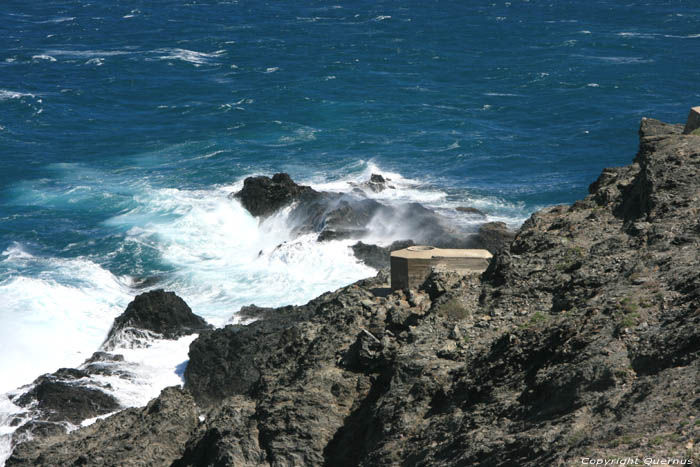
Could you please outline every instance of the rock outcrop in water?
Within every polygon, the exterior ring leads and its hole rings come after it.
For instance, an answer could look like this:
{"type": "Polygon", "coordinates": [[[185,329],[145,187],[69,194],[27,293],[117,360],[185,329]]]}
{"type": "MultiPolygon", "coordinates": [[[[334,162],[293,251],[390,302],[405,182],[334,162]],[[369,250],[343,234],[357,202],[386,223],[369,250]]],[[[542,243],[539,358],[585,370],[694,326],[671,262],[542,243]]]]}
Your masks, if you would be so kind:
{"type": "MultiPolygon", "coordinates": [[[[354,185],[358,193],[342,193],[318,192],[307,186],[296,184],[287,174],[279,173],[270,178],[263,176],[245,178],[243,189],[230,196],[237,199],[252,215],[263,218],[282,208],[292,206],[288,218],[293,233],[297,235],[312,233],[318,234],[317,240],[321,242],[330,240],[361,239],[370,233],[387,238],[404,238],[419,244],[428,244],[443,248],[499,248],[514,236],[514,232],[510,231],[501,222],[498,228],[485,224],[481,232],[466,232],[455,226],[445,217],[418,203],[403,203],[388,205],[364,196],[365,191],[374,193],[393,188],[382,175],[372,174],[369,181],[354,185]]],[[[367,257],[363,248],[353,248],[359,260],[365,261],[367,257]]],[[[369,260],[376,265],[377,261],[369,260]]]]}
{"type": "Polygon", "coordinates": [[[249,177],[245,179],[243,188],[232,196],[239,200],[244,207],[254,216],[267,216],[297,200],[304,195],[313,197],[319,193],[310,187],[296,184],[287,173],[278,173],[271,178],[264,176],[249,177]]]}
{"type": "Polygon", "coordinates": [[[25,423],[16,430],[13,436],[13,442],[18,443],[30,438],[40,438],[63,433],[85,420],[113,412],[122,407],[111,393],[109,385],[100,380],[100,376],[115,376],[128,379],[133,377],[128,366],[123,365],[124,355],[107,352],[119,347],[149,346],[154,339],[176,339],[185,335],[211,330],[211,326],[202,318],[194,314],[186,303],[174,293],[161,290],[154,290],[137,296],[115,320],[101,351],[96,352],[77,369],[62,368],[53,373],[40,376],[25,391],[14,396],[12,402],[28,411],[17,415],[14,424],[18,425],[28,418],[29,422],[25,423]]]}
{"type": "Polygon", "coordinates": [[[497,253],[482,277],[434,272],[419,290],[390,292],[387,272],[321,296],[303,306],[264,311],[262,319],[246,326],[234,325],[204,333],[192,343],[184,390],[168,389],[145,408],[125,411],[76,432],[19,445],[6,465],[130,465],[219,466],[544,465],[580,465],[582,457],[608,459],[630,457],[700,461],[697,449],[700,425],[700,255],[700,136],[681,136],[682,126],[643,120],[640,150],[631,166],[604,170],[586,198],[570,206],[555,206],[534,214],[522,227],[513,242],[497,253]]]}
{"type": "Polygon", "coordinates": [[[115,319],[106,341],[103,347],[107,349],[113,348],[120,343],[130,341],[137,342],[151,336],[155,336],[167,339],[176,339],[183,336],[204,331],[212,327],[202,318],[194,314],[185,301],[174,293],[158,289],[141,294],[135,297],[124,312],[115,319]]]}

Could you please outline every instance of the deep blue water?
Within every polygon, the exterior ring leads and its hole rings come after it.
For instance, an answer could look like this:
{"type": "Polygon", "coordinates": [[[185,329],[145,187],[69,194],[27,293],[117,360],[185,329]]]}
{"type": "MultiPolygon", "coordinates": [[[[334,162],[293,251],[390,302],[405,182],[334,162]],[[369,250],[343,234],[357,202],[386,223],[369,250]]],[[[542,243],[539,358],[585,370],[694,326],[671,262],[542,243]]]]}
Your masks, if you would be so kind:
{"type": "Polygon", "coordinates": [[[186,2],[169,0],[142,2],[5,2],[1,15],[0,78],[0,155],[1,219],[0,250],[17,241],[51,252],[87,238],[100,242],[112,233],[99,223],[132,205],[132,181],[141,178],[156,186],[199,188],[228,183],[248,173],[284,170],[299,178],[312,172],[336,178],[356,160],[373,160],[382,168],[429,181],[457,198],[464,194],[501,198],[527,213],[542,205],[569,202],[585,194],[585,188],[605,166],[630,162],[636,147],[636,128],[642,115],[679,122],[700,94],[700,6],[694,1],[619,2],[596,1],[429,2],[186,2]],[[101,187],[100,175],[80,174],[84,170],[109,175],[116,198],[101,203],[89,195],[66,205],[61,191],[79,184],[101,187]],[[55,166],[74,163],[77,169],[55,166]],[[214,157],[196,158],[219,151],[214,157]]]}
{"type": "MultiPolygon", "coordinates": [[[[308,265],[291,251],[276,260],[294,270],[300,266],[323,271],[298,292],[292,271],[273,273],[278,265],[251,268],[234,260],[237,249],[255,252],[283,239],[269,225],[264,236],[241,211],[225,205],[225,190],[249,174],[287,171],[296,179],[321,185],[364,176],[375,170],[402,175],[411,188],[405,196],[441,208],[470,203],[515,226],[539,207],[579,199],[604,166],[628,164],[636,153],[638,124],[643,115],[679,123],[700,100],[700,5],[695,0],[628,1],[376,1],[330,2],[206,1],[26,1],[5,0],[0,16],[0,241],[0,323],[3,327],[70,308],[84,298],[84,310],[102,306],[114,313],[132,295],[129,278],[162,277],[211,316],[251,301],[271,304],[298,301],[367,272],[323,269],[331,253],[308,265]],[[287,284],[275,291],[250,285],[263,281],[287,284]],[[245,240],[260,234],[265,240],[245,240]]],[[[26,338],[36,329],[27,324],[26,338]]]]}

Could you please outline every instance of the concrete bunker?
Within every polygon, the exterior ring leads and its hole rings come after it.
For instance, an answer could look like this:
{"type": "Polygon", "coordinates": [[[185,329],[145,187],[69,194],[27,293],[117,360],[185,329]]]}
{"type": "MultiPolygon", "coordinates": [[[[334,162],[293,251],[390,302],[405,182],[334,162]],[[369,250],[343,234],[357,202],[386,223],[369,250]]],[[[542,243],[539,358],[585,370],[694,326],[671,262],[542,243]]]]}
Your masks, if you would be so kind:
{"type": "Polygon", "coordinates": [[[684,128],[683,134],[690,134],[696,131],[700,126],[700,106],[696,106],[691,108],[686,124],[684,128]]]}
{"type": "Polygon", "coordinates": [[[487,250],[479,249],[442,249],[425,245],[418,245],[391,252],[391,286],[392,290],[405,289],[416,289],[424,282],[433,269],[465,273],[480,273],[486,270],[492,255],[487,250]]]}

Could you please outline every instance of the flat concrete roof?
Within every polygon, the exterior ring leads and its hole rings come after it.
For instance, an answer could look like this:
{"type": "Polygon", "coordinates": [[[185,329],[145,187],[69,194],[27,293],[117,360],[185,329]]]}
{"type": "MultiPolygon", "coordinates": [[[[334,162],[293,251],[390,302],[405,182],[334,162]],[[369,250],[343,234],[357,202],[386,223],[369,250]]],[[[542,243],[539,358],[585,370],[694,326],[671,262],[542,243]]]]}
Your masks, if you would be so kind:
{"type": "Polygon", "coordinates": [[[427,259],[443,257],[462,258],[477,258],[488,259],[492,258],[492,254],[486,250],[482,249],[444,249],[421,245],[416,245],[404,249],[391,252],[391,257],[396,257],[410,259],[427,259]]]}

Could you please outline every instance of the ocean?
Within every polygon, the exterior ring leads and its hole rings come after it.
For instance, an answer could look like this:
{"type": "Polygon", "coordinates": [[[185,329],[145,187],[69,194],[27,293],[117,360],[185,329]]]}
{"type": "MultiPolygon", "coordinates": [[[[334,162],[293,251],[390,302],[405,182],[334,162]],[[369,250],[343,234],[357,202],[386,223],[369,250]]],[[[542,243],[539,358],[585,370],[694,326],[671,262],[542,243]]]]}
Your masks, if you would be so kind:
{"type": "MultiPolygon", "coordinates": [[[[262,2],[242,1],[28,1],[8,0],[0,11],[0,296],[0,393],[11,393],[43,373],[78,365],[101,345],[112,322],[136,294],[154,287],[178,292],[198,314],[217,326],[236,321],[235,312],[243,305],[277,306],[304,303],[315,296],[376,273],[351,255],[349,240],[317,243],[313,235],[294,236],[284,210],[261,223],[227,195],[241,188],[244,177],[286,171],[295,180],[321,190],[348,192],[375,172],[391,179],[395,189],[372,195],[384,203],[419,202],[450,218],[461,229],[476,230],[479,223],[453,210],[458,206],[473,206],[516,229],[536,209],[582,198],[603,167],[628,164],[636,154],[638,121],[644,116],[680,123],[700,100],[700,5],[694,1],[447,1],[262,2]]],[[[122,351],[141,379],[113,387],[123,405],[142,405],[167,384],[179,384],[190,338],[122,351]]],[[[20,410],[0,395],[0,463],[8,453],[11,415],[20,410]]],[[[396,239],[370,231],[370,240],[384,244],[396,239]]]]}

